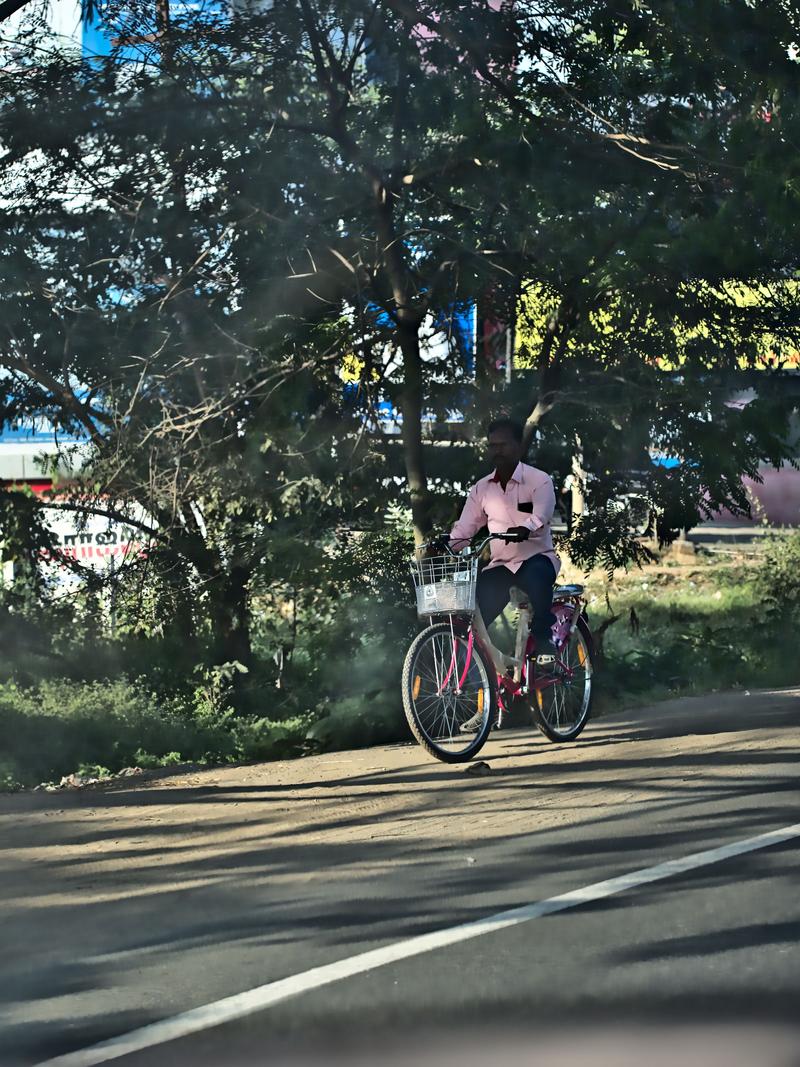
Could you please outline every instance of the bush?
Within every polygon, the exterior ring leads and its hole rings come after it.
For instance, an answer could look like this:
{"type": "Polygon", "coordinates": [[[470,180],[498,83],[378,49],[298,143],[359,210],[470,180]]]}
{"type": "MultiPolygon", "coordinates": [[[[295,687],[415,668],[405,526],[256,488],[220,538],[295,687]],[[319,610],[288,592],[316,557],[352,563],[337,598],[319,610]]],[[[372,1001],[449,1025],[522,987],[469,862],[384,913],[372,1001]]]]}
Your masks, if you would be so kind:
{"type": "Polygon", "coordinates": [[[208,649],[202,643],[179,638],[174,635],[155,637],[125,633],[116,638],[105,635],[77,611],[70,612],[62,606],[39,604],[25,610],[10,606],[7,591],[0,588],[0,683],[13,681],[26,688],[35,687],[45,680],[72,680],[78,682],[102,682],[116,678],[131,680],[146,677],[148,690],[168,700],[180,694],[188,700],[195,685],[193,667],[208,658],[208,649]]]}
{"type": "Polygon", "coordinates": [[[400,721],[395,702],[357,697],[319,700],[314,710],[277,720],[264,715],[235,716],[230,710],[218,710],[201,700],[195,709],[175,700],[167,701],[148,690],[145,682],[112,681],[84,683],[61,679],[43,681],[36,687],[23,687],[13,683],[0,684],[0,732],[5,744],[0,759],[0,792],[58,780],[75,771],[103,778],[131,765],[146,768],[174,766],[184,762],[215,763],[285,759],[316,751],[369,744],[398,738],[400,721]]]}
{"type": "Polygon", "coordinates": [[[800,530],[789,534],[772,536],[766,540],[763,560],[757,576],[761,594],[770,615],[797,617],[800,612],[800,530]]]}
{"type": "Polygon", "coordinates": [[[5,740],[0,774],[0,783],[7,788],[15,784],[30,785],[59,779],[85,765],[97,765],[114,772],[137,763],[174,761],[176,752],[185,760],[225,759],[236,756],[235,740],[221,724],[210,721],[199,723],[187,717],[176,703],[164,703],[140,684],[123,681],[78,683],[63,679],[42,681],[37,687],[23,688],[14,683],[0,684],[0,734],[5,740]]]}
{"type": "Polygon", "coordinates": [[[9,739],[0,758],[0,789],[56,780],[85,766],[113,773],[128,765],[151,767],[186,762],[218,762],[286,758],[310,752],[396,740],[406,736],[399,691],[401,661],[416,626],[407,568],[410,537],[399,516],[380,532],[336,534],[291,583],[270,582],[255,588],[251,604],[254,657],[247,671],[238,663],[215,664],[204,638],[172,630],[157,634],[124,625],[114,637],[106,633],[103,612],[89,595],[73,603],[52,604],[0,589],[0,736],[9,739]]]}
{"type": "Polygon", "coordinates": [[[416,628],[415,612],[404,605],[381,604],[367,597],[354,597],[342,603],[335,617],[298,650],[287,684],[299,710],[309,715],[308,740],[313,748],[325,750],[362,747],[372,744],[396,741],[407,736],[401,701],[400,680],[403,658],[416,628]]]}
{"type": "MultiPolygon", "coordinates": [[[[47,634],[31,623],[24,643],[0,660],[0,735],[6,740],[0,758],[0,790],[55,781],[82,768],[100,768],[111,774],[127,766],[157,767],[184,762],[219,762],[289,758],[306,753],[396,740],[405,736],[399,689],[399,675],[403,655],[414,628],[413,610],[377,604],[374,597],[351,595],[332,605],[329,614],[304,627],[292,658],[277,686],[275,668],[266,646],[246,674],[238,664],[204,665],[162,641],[130,638],[92,642],[93,655],[79,654],[78,643],[56,642],[48,656],[47,634]],[[230,696],[234,681],[239,685],[239,714],[234,713],[230,696]],[[30,652],[38,635],[38,656],[33,663],[30,652]],[[97,676],[104,668],[111,677],[97,676]]],[[[11,630],[15,617],[0,619],[11,630]]]]}
{"type": "Polygon", "coordinates": [[[232,719],[231,728],[238,759],[246,761],[257,761],[292,758],[309,751],[307,733],[313,718],[307,714],[280,721],[274,721],[267,718],[254,718],[232,719]]]}

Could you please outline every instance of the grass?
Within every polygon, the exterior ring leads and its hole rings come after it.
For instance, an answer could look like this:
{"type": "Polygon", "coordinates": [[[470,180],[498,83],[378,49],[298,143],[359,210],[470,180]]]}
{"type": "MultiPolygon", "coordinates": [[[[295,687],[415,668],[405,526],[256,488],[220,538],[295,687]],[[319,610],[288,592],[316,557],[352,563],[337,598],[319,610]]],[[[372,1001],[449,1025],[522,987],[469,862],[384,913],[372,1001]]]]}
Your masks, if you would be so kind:
{"type": "Polygon", "coordinates": [[[796,641],[789,616],[776,614],[765,598],[764,565],[762,555],[729,559],[704,555],[689,563],[663,562],[626,575],[615,575],[611,581],[596,575],[588,580],[590,622],[595,633],[610,619],[617,617],[601,637],[602,667],[601,681],[602,709],[672,696],[746,687],[768,688],[791,685],[800,681],[800,668],[794,652],[796,641]]]}

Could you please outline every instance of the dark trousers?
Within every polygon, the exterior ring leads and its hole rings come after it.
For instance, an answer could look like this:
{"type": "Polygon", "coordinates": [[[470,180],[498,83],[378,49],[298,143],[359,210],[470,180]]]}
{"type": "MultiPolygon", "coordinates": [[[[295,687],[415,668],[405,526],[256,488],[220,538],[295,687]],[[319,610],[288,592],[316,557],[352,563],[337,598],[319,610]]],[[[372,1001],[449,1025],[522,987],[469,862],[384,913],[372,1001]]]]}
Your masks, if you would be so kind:
{"type": "Polygon", "coordinates": [[[484,622],[487,626],[499,615],[509,602],[511,586],[516,586],[525,592],[529,599],[533,614],[531,629],[534,636],[541,639],[550,637],[550,630],[555,620],[551,609],[553,588],[556,576],[555,566],[547,556],[539,554],[525,561],[516,573],[512,573],[506,566],[500,566],[483,570],[478,577],[477,588],[477,599],[484,622]]]}

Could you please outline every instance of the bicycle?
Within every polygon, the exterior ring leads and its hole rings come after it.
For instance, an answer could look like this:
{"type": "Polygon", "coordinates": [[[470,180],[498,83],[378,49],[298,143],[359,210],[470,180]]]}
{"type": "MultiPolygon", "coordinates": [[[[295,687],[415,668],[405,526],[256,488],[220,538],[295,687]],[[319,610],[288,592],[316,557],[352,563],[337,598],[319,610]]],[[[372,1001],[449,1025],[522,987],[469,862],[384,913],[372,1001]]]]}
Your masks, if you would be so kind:
{"type": "Polygon", "coordinates": [[[552,742],[573,741],[589,720],[593,691],[593,644],[585,612],[583,585],[556,586],[553,595],[555,665],[538,671],[535,661],[535,640],[529,631],[530,607],[522,591],[512,589],[512,602],[520,609],[514,657],[503,654],[492,643],[476,605],[478,557],[490,540],[519,541],[517,534],[490,534],[477,548],[458,553],[445,546],[444,555],[420,557],[411,563],[419,616],[430,622],[409,647],[402,670],[403,707],[412,733],[429,754],[446,763],[466,762],[481,750],[493,728],[500,728],[507,711],[507,703],[520,697],[529,700],[537,728],[552,742]]]}

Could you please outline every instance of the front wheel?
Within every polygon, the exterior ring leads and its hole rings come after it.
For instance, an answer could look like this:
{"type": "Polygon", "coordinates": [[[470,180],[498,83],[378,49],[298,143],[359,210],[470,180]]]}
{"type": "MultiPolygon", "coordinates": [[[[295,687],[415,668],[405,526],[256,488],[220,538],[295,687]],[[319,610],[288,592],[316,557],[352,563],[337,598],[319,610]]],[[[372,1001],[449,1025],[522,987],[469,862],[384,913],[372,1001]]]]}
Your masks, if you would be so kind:
{"type": "Polygon", "coordinates": [[[590,631],[585,619],[581,616],[575,629],[559,652],[555,671],[536,677],[533,695],[533,707],[536,725],[553,742],[573,741],[580,734],[589,719],[593,694],[593,644],[590,631]]]}
{"type": "Polygon", "coordinates": [[[452,763],[467,761],[482,748],[496,719],[497,709],[493,667],[487,662],[470,633],[447,622],[432,624],[416,637],[406,655],[402,675],[402,689],[405,714],[412,732],[417,740],[428,753],[443,762],[452,763]]]}

